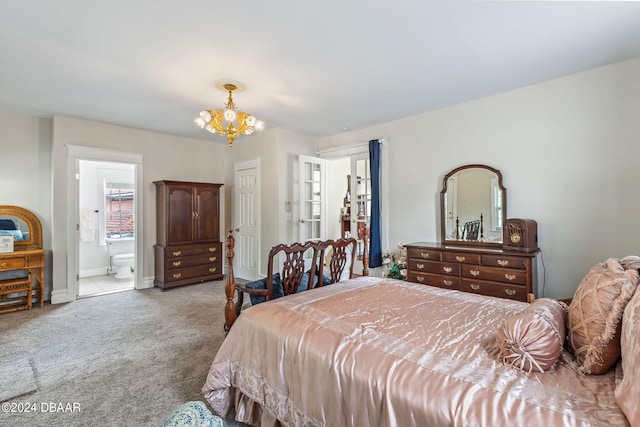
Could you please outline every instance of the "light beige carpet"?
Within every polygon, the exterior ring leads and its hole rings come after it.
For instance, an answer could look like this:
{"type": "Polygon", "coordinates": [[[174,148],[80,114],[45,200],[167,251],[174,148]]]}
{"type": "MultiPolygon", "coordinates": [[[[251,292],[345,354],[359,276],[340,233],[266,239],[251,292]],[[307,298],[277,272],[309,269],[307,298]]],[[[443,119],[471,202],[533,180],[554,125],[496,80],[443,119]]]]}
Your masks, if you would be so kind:
{"type": "Polygon", "coordinates": [[[161,426],[165,419],[181,404],[193,400],[204,401],[201,391],[210,365],[223,339],[224,280],[177,288],[163,292],[156,288],[138,291],[131,291],[80,300],[62,305],[46,305],[42,308],[0,315],[0,374],[1,400],[16,408],[30,406],[31,412],[0,412],[0,426],[161,426]]]}

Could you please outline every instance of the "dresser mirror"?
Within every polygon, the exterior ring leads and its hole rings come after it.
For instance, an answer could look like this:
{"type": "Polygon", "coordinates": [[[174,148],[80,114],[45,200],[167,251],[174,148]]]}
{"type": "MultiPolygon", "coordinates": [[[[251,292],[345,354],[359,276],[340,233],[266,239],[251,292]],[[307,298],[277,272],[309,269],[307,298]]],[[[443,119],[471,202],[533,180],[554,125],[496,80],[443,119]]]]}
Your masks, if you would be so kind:
{"type": "Polygon", "coordinates": [[[42,248],[42,234],[40,222],[36,216],[31,212],[23,208],[15,206],[0,205],[0,235],[8,235],[14,237],[14,250],[27,249],[33,249],[42,248]]]}
{"type": "Polygon", "coordinates": [[[441,209],[441,235],[442,243],[447,244],[478,246],[492,246],[501,247],[504,223],[507,214],[506,207],[506,190],[503,185],[501,172],[489,166],[477,164],[460,166],[446,174],[443,180],[443,187],[440,195],[441,209]]]}

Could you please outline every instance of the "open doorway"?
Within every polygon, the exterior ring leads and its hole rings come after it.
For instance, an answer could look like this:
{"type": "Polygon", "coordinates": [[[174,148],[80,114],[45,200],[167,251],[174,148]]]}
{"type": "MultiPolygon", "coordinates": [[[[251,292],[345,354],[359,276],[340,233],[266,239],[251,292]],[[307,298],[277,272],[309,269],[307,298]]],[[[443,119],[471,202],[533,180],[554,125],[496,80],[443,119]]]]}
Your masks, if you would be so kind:
{"type": "Polygon", "coordinates": [[[135,182],[135,164],[86,160],[78,160],[79,177],[78,184],[79,231],[78,235],[78,298],[135,289],[135,241],[136,237],[135,210],[136,189],[135,182]]]}

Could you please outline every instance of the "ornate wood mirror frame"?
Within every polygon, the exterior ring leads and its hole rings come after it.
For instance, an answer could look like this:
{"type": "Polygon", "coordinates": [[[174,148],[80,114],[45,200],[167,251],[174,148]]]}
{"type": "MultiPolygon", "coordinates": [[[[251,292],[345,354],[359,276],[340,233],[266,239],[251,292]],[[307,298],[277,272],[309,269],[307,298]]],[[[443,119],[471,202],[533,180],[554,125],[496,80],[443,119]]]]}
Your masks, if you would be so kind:
{"type": "Polygon", "coordinates": [[[15,239],[14,244],[14,250],[42,249],[42,228],[39,219],[30,211],[21,207],[5,205],[0,205],[0,220],[9,220],[13,222],[14,226],[13,230],[8,226],[3,233],[13,233],[15,239]]]}
{"type": "Polygon", "coordinates": [[[489,166],[478,164],[471,164],[458,167],[445,175],[442,190],[440,194],[441,213],[441,243],[446,244],[451,244],[463,246],[474,246],[503,247],[502,239],[505,220],[507,216],[506,190],[503,185],[501,172],[489,166]]]}

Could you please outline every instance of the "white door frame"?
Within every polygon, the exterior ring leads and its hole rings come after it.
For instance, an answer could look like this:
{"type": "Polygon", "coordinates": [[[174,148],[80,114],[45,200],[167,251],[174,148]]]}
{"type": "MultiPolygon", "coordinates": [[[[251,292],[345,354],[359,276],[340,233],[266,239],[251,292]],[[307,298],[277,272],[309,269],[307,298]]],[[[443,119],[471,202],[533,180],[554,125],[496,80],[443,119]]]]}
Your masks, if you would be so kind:
{"type": "Polygon", "coordinates": [[[79,189],[77,176],[79,160],[83,160],[128,163],[134,164],[135,174],[135,210],[134,214],[135,258],[134,287],[138,289],[153,287],[153,282],[150,286],[143,283],[143,241],[142,237],[143,223],[143,163],[143,154],[137,153],[109,150],[83,146],[67,145],[67,158],[68,171],[67,186],[69,193],[67,212],[67,248],[68,252],[67,261],[67,283],[68,295],[77,298],[79,284],[77,279],[79,274],[78,252],[79,248],[79,233],[76,226],[79,222],[79,214],[78,210],[79,202],[79,189]]]}
{"type": "Polygon", "coordinates": [[[257,280],[261,269],[261,259],[260,255],[261,243],[261,209],[260,158],[234,163],[234,185],[232,211],[232,217],[233,219],[232,226],[234,233],[238,233],[237,229],[241,223],[240,216],[240,189],[238,184],[239,172],[250,169],[254,169],[256,180],[256,188],[254,209],[256,210],[253,215],[255,219],[255,244],[253,248],[254,253],[250,255],[250,259],[254,259],[256,263],[253,273],[253,277],[242,277],[241,274],[251,275],[243,270],[240,274],[240,265],[243,250],[246,250],[242,246],[239,239],[236,238],[236,246],[234,260],[233,259],[234,276],[249,280],[257,280]]]}

